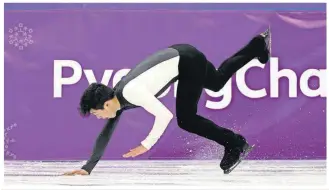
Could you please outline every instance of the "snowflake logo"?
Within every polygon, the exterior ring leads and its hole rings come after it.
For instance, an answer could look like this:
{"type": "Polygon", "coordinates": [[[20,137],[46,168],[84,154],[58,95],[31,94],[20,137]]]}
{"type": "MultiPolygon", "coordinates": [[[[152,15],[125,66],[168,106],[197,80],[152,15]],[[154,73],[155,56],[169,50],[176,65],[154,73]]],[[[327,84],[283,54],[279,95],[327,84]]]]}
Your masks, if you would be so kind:
{"type": "Polygon", "coordinates": [[[19,23],[18,26],[13,27],[15,28],[10,28],[9,31],[10,35],[9,36],[9,44],[13,45],[19,49],[19,50],[23,50],[25,48],[29,45],[34,43],[34,41],[32,39],[32,35],[33,31],[32,29],[25,26],[21,23],[19,23]]]}
{"type": "Polygon", "coordinates": [[[12,157],[10,158],[16,159],[16,155],[12,152],[11,152],[9,148],[10,144],[14,143],[15,141],[16,143],[16,140],[12,138],[9,137],[9,133],[13,128],[17,127],[17,124],[15,123],[9,126],[10,127],[5,128],[4,133],[4,148],[5,158],[8,157],[12,157]]]}

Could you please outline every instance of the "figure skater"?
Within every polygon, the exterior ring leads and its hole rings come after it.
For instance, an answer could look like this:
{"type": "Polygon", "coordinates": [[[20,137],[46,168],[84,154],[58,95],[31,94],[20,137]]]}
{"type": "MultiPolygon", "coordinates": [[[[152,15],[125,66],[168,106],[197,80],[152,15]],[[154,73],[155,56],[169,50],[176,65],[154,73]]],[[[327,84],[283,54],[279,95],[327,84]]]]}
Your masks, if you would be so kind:
{"type": "Polygon", "coordinates": [[[212,63],[207,59],[203,52],[188,44],[179,44],[173,45],[168,48],[158,51],[141,62],[124,77],[117,84],[113,89],[102,84],[96,83],[91,84],[84,92],[81,98],[80,105],[80,113],[86,116],[91,113],[100,119],[108,119],[107,123],[97,138],[91,157],[81,169],[66,173],[63,175],[89,175],[102,156],[122,113],[126,110],[134,108],[141,107],[155,116],[155,121],[152,129],[147,137],[142,141],[140,145],[123,155],[124,158],[135,157],[144,153],[152,148],[164,132],[169,123],[173,117],[172,113],[156,98],[163,93],[171,84],[178,80],[176,104],[176,114],[178,126],[187,131],[216,142],[220,145],[224,146],[225,152],[220,165],[225,174],[230,173],[248,153],[252,148],[243,136],[223,127],[219,126],[213,122],[197,114],[197,106],[201,93],[204,88],[214,91],[218,91],[222,89],[228,80],[241,68],[256,57],[263,65],[269,61],[270,53],[270,31],[268,28],[265,32],[253,37],[249,43],[232,56],[226,60],[216,69],[212,63]]]}

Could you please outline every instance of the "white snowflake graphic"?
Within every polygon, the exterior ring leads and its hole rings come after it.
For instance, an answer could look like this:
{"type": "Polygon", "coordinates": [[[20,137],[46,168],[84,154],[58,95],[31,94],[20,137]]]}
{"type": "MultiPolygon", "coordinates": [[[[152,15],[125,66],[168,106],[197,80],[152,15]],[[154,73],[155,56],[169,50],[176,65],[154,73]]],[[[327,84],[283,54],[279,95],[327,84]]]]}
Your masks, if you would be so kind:
{"type": "Polygon", "coordinates": [[[29,45],[34,43],[34,41],[32,39],[32,35],[33,31],[32,29],[25,26],[21,23],[19,23],[18,26],[13,27],[15,28],[10,28],[9,31],[10,35],[9,36],[9,44],[13,45],[19,49],[19,50],[23,50],[25,48],[29,45]]]}
{"type": "Polygon", "coordinates": [[[10,151],[10,147],[9,147],[12,143],[16,142],[16,140],[10,137],[9,136],[10,131],[14,128],[17,127],[17,124],[15,123],[9,126],[10,127],[5,128],[4,133],[4,150],[5,158],[8,158],[9,157],[13,159],[16,159],[16,154],[14,154],[14,153],[10,151]]]}

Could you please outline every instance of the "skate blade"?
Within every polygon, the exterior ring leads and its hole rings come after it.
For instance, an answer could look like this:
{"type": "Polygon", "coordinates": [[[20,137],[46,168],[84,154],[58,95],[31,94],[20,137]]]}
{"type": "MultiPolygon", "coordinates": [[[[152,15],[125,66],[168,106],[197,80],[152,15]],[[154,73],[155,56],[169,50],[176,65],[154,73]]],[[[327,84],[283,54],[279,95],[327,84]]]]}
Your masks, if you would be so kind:
{"type": "Polygon", "coordinates": [[[270,58],[272,54],[272,35],[270,25],[269,27],[269,35],[268,33],[269,37],[268,41],[269,39],[267,46],[268,46],[269,56],[270,58]]]}
{"type": "Polygon", "coordinates": [[[254,147],[256,145],[251,145],[253,146],[250,146],[247,148],[246,149],[242,154],[240,158],[233,166],[226,170],[224,170],[224,174],[228,174],[232,172],[241,162],[244,158],[246,158],[251,151],[254,147]]]}

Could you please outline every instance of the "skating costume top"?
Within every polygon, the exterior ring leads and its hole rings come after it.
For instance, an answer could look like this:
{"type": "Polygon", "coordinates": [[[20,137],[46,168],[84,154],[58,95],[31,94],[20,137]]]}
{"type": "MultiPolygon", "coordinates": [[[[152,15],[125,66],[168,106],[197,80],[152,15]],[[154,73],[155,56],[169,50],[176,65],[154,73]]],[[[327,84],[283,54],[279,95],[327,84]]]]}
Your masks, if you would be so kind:
{"type": "Polygon", "coordinates": [[[114,87],[115,95],[120,102],[121,108],[118,112],[116,117],[109,120],[101,132],[96,141],[93,152],[89,160],[82,168],[83,169],[90,173],[102,156],[112,134],[120,117],[121,113],[125,110],[138,107],[142,107],[147,111],[155,116],[155,121],[152,129],[147,137],[141,143],[145,148],[150,149],[158,140],[164,132],[173,116],[171,112],[156,98],[163,93],[171,84],[177,80],[178,76],[178,68],[180,57],[180,53],[175,49],[169,48],[157,52],[140,63],[118,82],[118,84],[114,87]]]}

